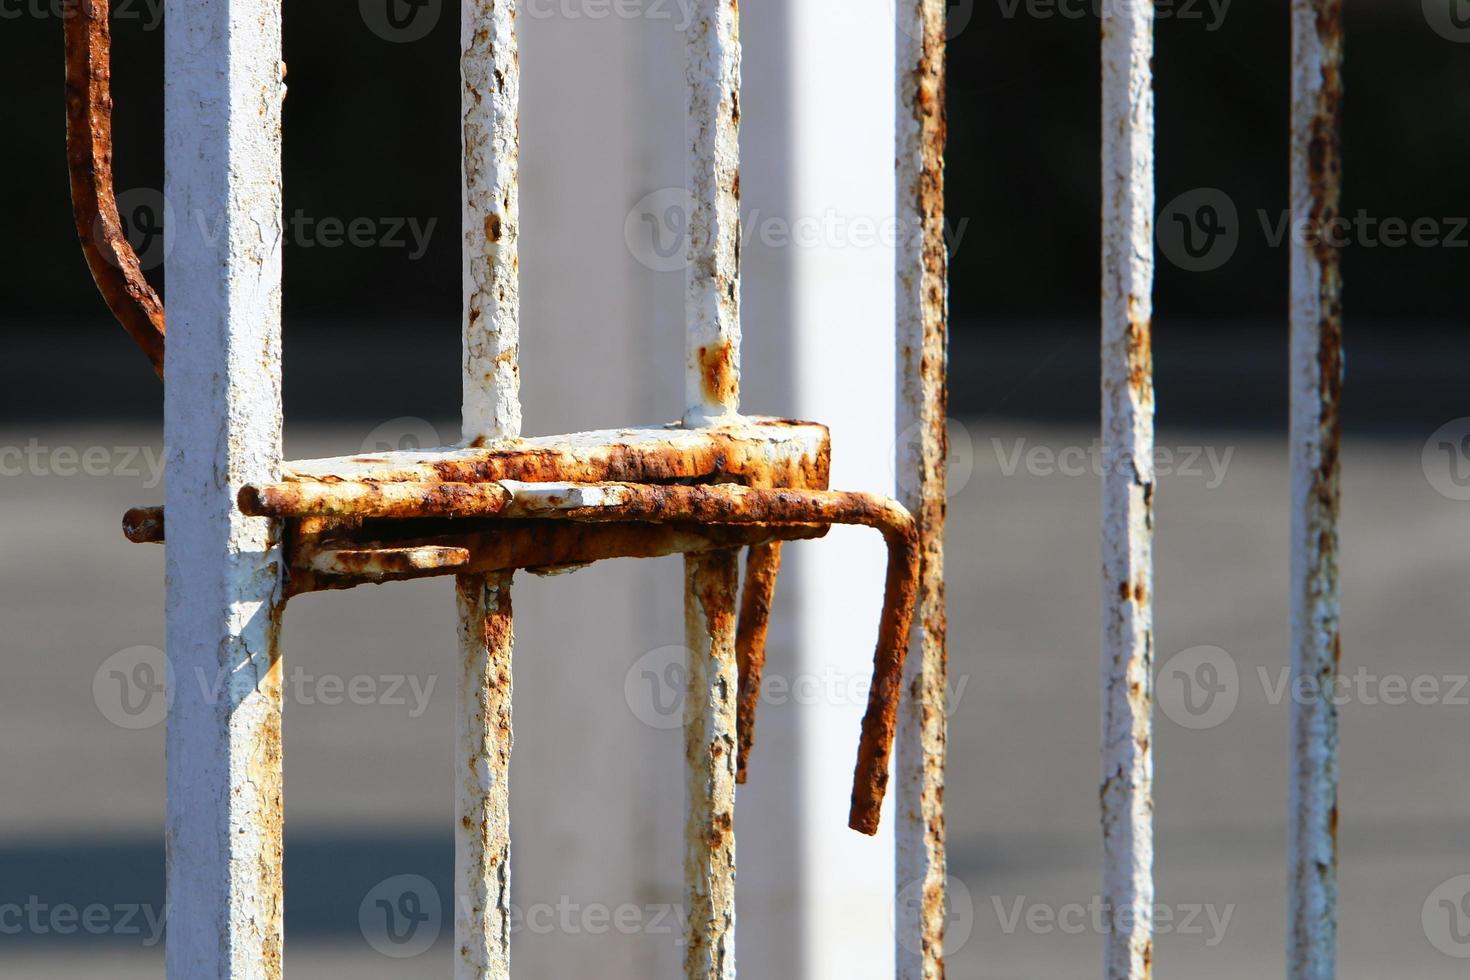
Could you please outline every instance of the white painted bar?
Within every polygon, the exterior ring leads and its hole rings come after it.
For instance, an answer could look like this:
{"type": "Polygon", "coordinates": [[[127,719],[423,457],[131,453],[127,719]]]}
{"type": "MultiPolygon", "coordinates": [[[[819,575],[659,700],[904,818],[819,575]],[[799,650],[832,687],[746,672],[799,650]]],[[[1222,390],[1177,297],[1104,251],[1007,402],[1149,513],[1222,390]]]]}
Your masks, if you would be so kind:
{"type": "Polygon", "coordinates": [[[740,64],[739,5],[728,0],[693,0],[692,19],[687,35],[688,139],[687,183],[691,199],[686,305],[686,424],[701,425],[739,411],[740,351],[740,208],[739,197],[740,64]]]}
{"type": "Polygon", "coordinates": [[[905,232],[898,237],[896,256],[896,483],[900,501],[918,518],[922,543],[920,594],[906,661],[896,749],[895,976],[901,980],[938,980],[943,977],[947,882],[943,804],[947,711],[946,690],[947,664],[943,575],[943,540],[946,494],[946,367],[948,258],[944,224],[943,153],[944,132],[946,7],[944,0],[902,0],[897,4],[896,99],[896,212],[905,232]]]}
{"type": "MultiPolygon", "coordinates": [[[[1337,253],[1329,244],[1294,239],[1290,255],[1291,618],[1291,658],[1293,681],[1324,692],[1334,692],[1340,657],[1340,611],[1337,557],[1340,492],[1340,397],[1342,381],[1341,279],[1337,253]]],[[[1338,710],[1331,697],[1293,698],[1291,707],[1292,755],[1290,788],[1288,974],[1293,980],[1331,980],[1336,974],[1338,750],[1338,710]]],[[[1294,221],[1319,231],[1325,218],[1337,214],[1340,182],[1338,118],[1341,95],[1342,11],[1341,0],[1294,0],[1291,7],[1293,36],[1291,164],[1291,204],[1294,221]]]]}
{"type": "MultiPolygon", "coordinates": [[[[515,0],[461,0],[463,343],[463,435],[467,445],[518,437],[522,426],[519,386],[519,59],[515,0]]],[[[455,918],[455,980],[509,980],[511,902],[509,766],[513,740],[511,574],[457,577],[456,587],[461,639],[456,723],[455,918]]]]}
{"type": "Polygon", "coordinates": [[[284,94],[280,0],[193,0],[169,9],[165,46],[165,193],[178,220],[168,226],[169,332],[165,364],[166,507],[169,515],[167,645],[172,674],[167,733],[167,879],[169,916],[165,971],[170,980],[276,980],[283,975],[281,672],[277,645],[282,561],[269,520],[241,516],[234,502],[243,484],[279,478],[281,450],[280,335],[282,220],[281,107],[284,94]]]}
{"type": "Polygon", "coordinates": [[[1105,867],[1102,900],[1115,916],[1107,933],[1104,976],[1111,980],[1142,980],[1150,975],[1152,956],[1153,881],[1152,650],[1153,418],[1151,335],[1154,239],[1154,102],[1151,73],[1154,10],[1152,0],[1102,6],[1103,119],[1102,432],[1105,457],[1133,464],[1109,467],[1103,481],[1103,590],[1102,683],[1104,692],[1101,801],[1105,867]]]}

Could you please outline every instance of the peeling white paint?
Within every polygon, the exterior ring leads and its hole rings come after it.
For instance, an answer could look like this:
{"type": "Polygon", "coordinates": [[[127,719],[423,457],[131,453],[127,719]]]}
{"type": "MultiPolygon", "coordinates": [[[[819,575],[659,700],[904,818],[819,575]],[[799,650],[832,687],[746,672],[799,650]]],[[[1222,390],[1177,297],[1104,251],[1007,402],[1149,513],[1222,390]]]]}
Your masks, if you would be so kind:
{"type": "Polygon", "coordinates": [[[514,438],[521,432],[519,363],[519,95],[520,79],[515,0],[461,0],[462,153],[463,357],[463,422],[465,440],[514,438]]]}
{"type": "Polygon", "coordinates": [[[689,100],[686,135],[688,144],[687,175],[691,199],[686,302],[686,424],[705,425],[739,411],[740,301],[739,128],[740,90],[740,46],[738,5],[727,0],[694,0],[693,17],[687,35],[687,78],[689,100]],[[726,381],[711,385],[711,363],[720,364],[726,381]]]}

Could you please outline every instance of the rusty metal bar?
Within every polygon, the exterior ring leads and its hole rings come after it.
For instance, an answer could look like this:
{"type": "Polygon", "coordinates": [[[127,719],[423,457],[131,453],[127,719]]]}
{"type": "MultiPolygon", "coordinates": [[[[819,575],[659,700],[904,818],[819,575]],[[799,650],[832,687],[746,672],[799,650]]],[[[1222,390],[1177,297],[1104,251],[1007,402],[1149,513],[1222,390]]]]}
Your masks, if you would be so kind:
{"type": "Polygon", "coordinates": [[[1153,429],[1154,402],[1151,345],[1154,183],[1153,0],[1102,5],[1103,112],[1102,433],[1105,457],[1121,463],[1107,468],[1103,481],[1103,739],[1101,796],[1104,861],[1103,904],[1111,912],[1106,935],[1105,976],[1111,980],[1142,980],[1150,975],[1153,950],[1152,658],[1152,551],[1154,478],[1153,429]]]}
{"type": "MultiPolygon", "coordinates": [[[[519,363],[519,55],[515,0],[461,0],[463,337],[463,435],[467,445],[477,446],[520,437],[519,363]]],[[[513,736],[511,702],[512,646],[511,571],[461,576],[456,580],[461,639],[457,721],[455,976],[459,980],[509,980],[511,897],[510,893],[509,764],[513,736]]]]}
{"type": "Polygon", "coordinates": [[[456,482],[479,483],[500,480],[658,483],[731,481],[754,487],[827,488],[830,471],[830,436],[825,426],[816,423],[764,418],[738,418],[714,428],[688,429],[676,426],[596,431],[559,436],[504,440],[488,446],[417,452],[402,452],[290,462],[284,465],[284,480],[300,482],[456,482]]]}
{"type": "Polygon", "coordinates": [[[735,980],[735,848],[734,813],[738,735],[736,731],[738,678],[734,645],[736,626],[735,608],[739,569],[737,551],[719,551],[686,557],[686,646],[688,650],[688,681],[684,717],[688,805],[686,821],[685,866],[688,927],[685,966],[686,977],[710,980],[735,980]]]}
{"type": "MultiPolygon", "coordinates": [[[[686,42],[688,100],[686,176],[691,205],[686,282],[686,389],[684,423],[687,428],[707,427],[738,416],[740,391],[740,233],[739,188],[740,56],[738,4],[724,0],[693,0],[686,42]]],[[[738,672],[735,649],[738,560],[734,551],[686,557],[685,607],[689,686],[684,720],[688,785],[685,868],[687,923],[685,969],[690,980],[731,980],[735,975],[735,877],[733,813],[738,744],[737,722],[738,672]]]]}
{"type": "Polygon", "coordinates": [[[62,0],[66,70],[67,154],[75,223],[87,265],[109,309],[146,356],[161,379],[164,371],[165,315],[163,304],[143,274],[137,255],[128,240],[117,207],[112,174],[112,127],[110,7],[108,0],[62,0]]]}
{"type": "Polygon", "coordinates": [[[291,482],[258,487],[249,485],[241,490],[238,500],[241,511],[247,515],[279,518],[292,517],[344,517],[411,518],[437,516],[486,516],[501,512],[511,502],[511,492],[499,483],[468,484],[464,483],[386,483],[345,481],[338,483],[291,482]]]}
{"type": "Polygon", "coordinates": [[[813,540],[826,535],[826,525],[789,525],[703,526],[685,523],[653,524],[594,524],[547,521],[497,521],[492,529],[384,543],[347,537],[340,541],[303,541],[296,547],[288,586],[290,595],[351,588],[363,584],[407,580],[451,573],[486,573],[523,568],[537,574],[579,569],[598,561],[620,558],[649,558],[737,549],[771,541],[813,540]],[[430,549],[446,557],[445,563],[405,561],[391,568],[392,554],[430,549]],[[458,551],[468,552],[470,558],[461,565],[452,564],[458,551]]]}
{"type": "Polygon", "coordinates": [[[917,520],[921,560],[917,614],[908,640],[909,656],[904,670],[897,742],[898,795],[895,867],[896,977],[900,980],[933,980],[943,977],[947,866],[943,804],[946,749],[946,616],[943,579],[943,542],[946,502],[947,410],[947,248],[944,233],[945,64],[947,13],[945,0],[899,0],[897,4],[896,95],[896,215],[907,231],[899,237],[896,259],[897,445],[895,464],[902,502],[917,520]]]}
{"type": "Polygon", "coordinates": [[[740,233],[739,194],[740,49],[738,4],[725,0],[693,0],[693,19],[688,31],[687,83],[689,88],[687,139],[689,146],[687,170],[692,211],[689,217],[689,260],[686,291],[686,424],[697,426],[738,413],[740,374],[740,233]]]}
{"type": "Polygon", "coordinates": [[[455,578],[462,657],[459,675],[455,738],[457,750],[455,777],[457,799],[456,842],[456,978],[508,979],[511,925],[510,908],[509,767],[513,741],[512,716],[512,663],[513,629],[510,586],[512,571],[460,575],[455,578]]]}
{"type": "Polygon", "coordinates": [[[1294,219],[1309,230],[1291,249],[1290,438],[1292,466],[1291,653],[1293,681],[1317,696],[1292,699],[1292,736],[1288,976],[1295,980],[1329,980],[1336,975],[1338,771],[1338,711],[1332,697],[1340,663],[1340,610],[1338,568],[1338,520],[1340,505],[1340,403],[1343,379],[1342,288],[1339,255],[1331,243],[1330,224],[1339,214],[1341,172],[1339,126],[1342,93],[1343,13],[1341,0],[1294,0],[1291,7],[1293,37],[1291,163],[1291,205],[1294,219]]]}
{"type": "Polygon", "coordinates": [[[736,636],[736,651],[739,691],[737,710],[737,728],[739,739],[737,782],[742,785],[747,781],[749,756],[753,748],[756,716],[763,680],[768,631],[775,589],[781,564],[782,545],[779,540],[752,545],[747,551],[746,564],[736,636]]]}
{"type": "Polygon", "coordinates": [[[167,725],[167,890],[170,901],[165,973],[170,980],[280,980],[283,958],[281,668],[278,638],[284,563],[273,522],[239,514],[235,496],[243,484],[278,480],[281,456],[280,352],[282,243],[281,136],[284,67],[281,57],[281,0],[193,0],[169,8],[165,42],[165,194],[180,214],[201,218],[172,225],[167,271],[173,327],[167,350],[164,441],[170,448],[165,490],[170,523],[167,547],[167,650],[180,682],[172,686],[167,725]]]}

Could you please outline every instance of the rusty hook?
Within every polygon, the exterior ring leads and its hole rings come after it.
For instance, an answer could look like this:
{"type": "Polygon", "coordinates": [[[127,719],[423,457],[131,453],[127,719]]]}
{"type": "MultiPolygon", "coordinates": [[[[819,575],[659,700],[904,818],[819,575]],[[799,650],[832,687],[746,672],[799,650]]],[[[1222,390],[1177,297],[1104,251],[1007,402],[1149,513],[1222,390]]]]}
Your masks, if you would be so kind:
{"type": "Polygon", "coordinates": [[[111,312],[150,361],[156,374],[162,379],[165,338],[165,313],[163,303],[144,275],[138,258],[127,238],[118,211],[113,183],[110,8],[108,0],[63,0],[63,16],[66,71],[67,153],[72,201],[77,231],[88,267],[111,312]]]}

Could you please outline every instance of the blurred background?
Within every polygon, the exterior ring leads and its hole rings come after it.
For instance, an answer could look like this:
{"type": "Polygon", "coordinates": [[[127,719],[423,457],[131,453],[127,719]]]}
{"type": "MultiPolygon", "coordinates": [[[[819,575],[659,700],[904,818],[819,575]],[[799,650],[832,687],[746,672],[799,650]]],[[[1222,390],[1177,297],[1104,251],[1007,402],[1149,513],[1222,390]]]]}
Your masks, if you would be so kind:
{"type": "MultiPolygon", "coordinates": [[[[950,4],[951,434],[951,977],[1069,979],[1096,971],[1097,547],[1098,22],[1093,0],[961,0],[950,4]]],[[[1155,331],[1160,458],[1157,595],[1160,971],[1199,979],[1279,974],[1285,922],[1286,570],[1287,4],[1157,0],[1158,264],[1155,331]]],[[[4,218],[0,316],[11,354],[0,360],[0,615],[7,675],[0,696],[0,966],[4,976],[159,976],[163,910],[162,551],[126,545],[116,523],[127,506],[161,501],[161,387],[101,305],[75,240],[65,173],[60,0],[0,0],[4,218]]],[[[1462,566],[1470,539],[1469,204],[1460,172],[1470,146],[1470,5],[1460,0],[1349,0],[1343,252],[1348,331],[1344,538],[1342,977],[1462,977],[1470,943],[1470,844],[1461,748],[1470,737],[1462,566]]],[[[449,0],[288,0],[287,7],[285,398],[288,458],[455,441],[459,400],[458,19],[449,0]]],[[[669,418],[680,409],[682,271],[636,232],[681,183],[683,0],[526,0],[522,8],[524,367],[528,435],[669,418]]],[[[518,976],[678,976],[681,745],[658,687],[681,643],[676,562],[622,564],[523,587],[517,603],[516,891],[518,976]]],[[[891,488],[891,354],[843,341],[887,336],[891,261],[891,0],[745,0],[746,409],[834,422],[839,483],[891,488]]],[[[450,899],[451,590],[432,582],[298,600],[286,616],[289,975],[443,976],[448,935],[397,945],[367,913],[384,894],[450,899]]],[[[887,851],[841,843],[840,805],[859,706],[825,664],[858,664],[877,618],[822,597],[822,578],[846,563],[876,597],[873,543],[837,534],[802,551],[784,582],[771,668],[814,692],[762,706],[763,738],[741,809],[741,957],[752,977],[883,977],[893,939],[872,902],[847,909],[844,896],[891,888],[887,851]]],[[[162,193],[162,0],[114,0],[117,187],[137,250],[163,293],[167,204],[162,193]]]]}

